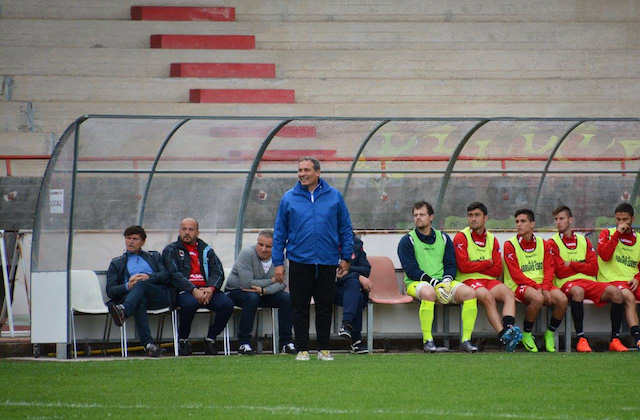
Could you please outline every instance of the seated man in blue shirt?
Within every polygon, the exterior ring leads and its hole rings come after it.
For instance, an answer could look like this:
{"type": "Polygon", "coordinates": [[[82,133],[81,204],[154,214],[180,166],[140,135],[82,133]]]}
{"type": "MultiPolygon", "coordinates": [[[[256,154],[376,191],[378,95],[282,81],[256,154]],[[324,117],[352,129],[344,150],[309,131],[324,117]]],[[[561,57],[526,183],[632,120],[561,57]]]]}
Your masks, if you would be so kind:
{"type": "Polygon", "coordinates": [[[354,235],[354,252],[352,255],[352,261],[348,272],[343,272],[337,273],[335,301],[336,304],[343,307],[343,314],[342,323],[339,332],[339,336],[351,340],[351,353],[360,354],[364,354],[368,353],[368,348],[361,342],[362,319],[362,312],[365,304],[368,300],[368,294],[372,287],[372,283],[369,277],[371,270],[371,266],[367,259],[366,254],[363,248],[363,242],[354,235]]]}
{"type": "Polygon", "coordinates": [[[126,252],[122,255],[113,259],[108,267],[106,293],[113,300],[108,303],[110,313],[116,325],[121,326],[127,317],[134,316],[136,329],[148,356],[153,357],[161,356],[164,352],[162,348],[153,343],[148,323],[147,309],[158,309],[169,306],[174,293],[173,289],[170,285],[169,274],[163,263],[161,255],[155,251],[142,251],[146,238],[146,232],[141,226],[130,226],[124,232],[126,252]]]}

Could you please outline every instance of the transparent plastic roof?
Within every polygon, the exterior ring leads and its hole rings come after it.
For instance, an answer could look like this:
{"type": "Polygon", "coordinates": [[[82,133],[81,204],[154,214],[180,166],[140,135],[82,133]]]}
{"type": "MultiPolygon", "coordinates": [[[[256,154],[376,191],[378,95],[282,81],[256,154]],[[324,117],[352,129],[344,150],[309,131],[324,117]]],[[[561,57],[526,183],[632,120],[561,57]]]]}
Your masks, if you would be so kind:
{"type": "Polygon", "coordinates": [[[273,227],[280,196],[297,182],[297,160],[304,155],[320,159],[323,178],[343,192],[356,230],[403,230],[412,227],[411,207],[416,200],[428,200],[436,210],[436,228],[457,229],[466,226],[466,206],[473,201],[481,201],[488,205],[491,229],[513,229],[513,211],[526,206],[536,211],[537,228],[553,227],[552,209],[562,204],[572,207],[577,228],[596,229],[612,223],[613,207],[623,200],[640,206],[640,119],[471,119],[266,118],[123,116],[88,115],[77,120],[65,132],[55,148],[42,181],[34,230],[32,271],[72,269],[73,236],[76,231],[121,231],[132,223],[159,230],[173,230],[183,217],[196,217],[202,229],[225,230],[235,235],[235,253],[240,252],[244,231],[273,227]]]}

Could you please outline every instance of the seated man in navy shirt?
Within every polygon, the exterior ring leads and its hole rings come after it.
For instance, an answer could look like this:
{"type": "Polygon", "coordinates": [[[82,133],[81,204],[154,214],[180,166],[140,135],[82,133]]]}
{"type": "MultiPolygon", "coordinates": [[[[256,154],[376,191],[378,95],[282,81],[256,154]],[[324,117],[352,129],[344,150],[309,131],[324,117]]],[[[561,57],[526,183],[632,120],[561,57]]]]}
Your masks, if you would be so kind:
{"type": "Polygon", "coordinates": [[[361,338],[363,308],[368,299],[368,294],[372,288],[372,283],[369,277],[371,271],[371,267],[363,247],[363,242],[354,235],[354,252],[352,255],[352,261],[348,272],[341,272],[337,273],[335,301],[336,304],[343,307],[343,314],[342,323],[339,332],[339,336],[351,340],[350,348],[352,353],[359,354],[364,354],[368,353],[367,347],[362,343],[361,338]]]}
{"type": "Polygon", "coordinates": [[[106,293],[113,300],[108,303],[110,313],[116,324],[121,327],[127,317],[134,316],[136,328],[142,343],[149,357],[159,357],[165,350],[153,343],[148,323],[147,309],[158,309],[169,306],[174,292],[170,284],[169,274],[163,263],[161,255],[155,251],[142,251],[146,238],[146,232],[141,226],[130,226],[124,232],[126,252],[122,255],[113,259],[108,267],[106,293]]]}

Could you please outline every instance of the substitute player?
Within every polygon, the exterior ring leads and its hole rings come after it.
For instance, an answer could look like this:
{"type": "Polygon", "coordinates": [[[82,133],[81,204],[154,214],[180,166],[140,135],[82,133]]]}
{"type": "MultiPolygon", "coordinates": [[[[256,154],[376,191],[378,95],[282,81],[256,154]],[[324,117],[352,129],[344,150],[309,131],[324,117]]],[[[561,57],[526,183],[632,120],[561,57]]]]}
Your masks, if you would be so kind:
{"type": "Polygon", "coordinates": [[[597,307],[603,306],[608,302],[612,303],[610,315],[612,330],[612,341],[609,348],[613,351],[618,351],[622,348],[626,349],[617,337],[619,333],[624,312],[623,297],[621,291],[615,286],[596,281],[598,270],[597,256],[589,240],[582,235],[574,234],[572,227],[573,219],[571,209],[566,206],[561,206],[552,211],[558,233],[553,236],[549,242],[551,252],[555,266],[555,274],[554,285],[561,289],[570,300],[571,312],[578,340],[576,347],[577,352],[592,352],[587,340],[584,336],[583,322],[584,316],[583,302],[585,298],[592,300],[597,307]]]}
{"type": "Polygon", "coordinates": [[[450,302],[461,303],[462,333],[461,351],[475,352],[479,349],[471,343],[471,336],[477,315],[477,301],[476,294],[472,288],[453,279],[456,274],[456,267],[455,256],[452,241],[448,235],[433,228],[431,224],[434,218],[433,206],[425,201],[418,201],[412,208],[413,217],[416,228],[402,238],[398,246],[398,255],[405,274],[405,283],[407,287],[407,294],[421,301],[419,315],[425,352],[434,352],[438,351],[432,336],[432,327],[434,316],[434,308],[436,299],[446,304],[450,302]]]}
{"type": "Polygon", "coordinates": [[[485,308],[489,322],[498,334],[500,342],[505,345],[508,352],[512,352],[523,337],[519,327],[515,326],[515,297],[513,291],[497,279],[502,273],[502,264],[499,244],[494,235],[486,231],[485,226],[488,219],[488,209],[482,202],[473,202],[467,208],[468,226],[454,236],[453,242],[458,272],[454,280],[464,283],[475,290],[478,300],[485,308]],[[496,301],[503,302],[502,319],[501,319],[496,306],[496,301]]]}
{"type": "Polygon", "coordinates": [[[568,302],[567,298],[558,288],[553,285],[554,273],[554,264],[549,249],[548,243],[541,238],[534,235],[535,219],[533,211],[529,209],[520,209],[515,212],[515,220],[518,234],[504,244],[504,281],[515,293],[516,298],[527,305],[523,326],[524,330],[522,342],[526,350],[532,352],[538,352],[532,333],[533,325],[542,306],[554,306],[548,329],[544,334],[545,347],[548,352],[555,352],[555,332],[560,325],[561,321],[565,314],[568,302]]]}
{"type": "MultiPolygon", "coordinates": [[[[626,202],[616,206],[615,213],[616,228],[606,229],[600,232],[598,250],[598,281],[612,284],[622,291],[624,302],[626,319],[636,346],[640,349],[640,328],[638,324],[638,316],[636,310],[636,299],[640,299],[639,283],[640,279],[640,243],[634,230],[631,225],[635,219],[633,207],[626,202]]],[[[619,330],[608,349],[616,351],[626,351],[623,345],[617,346],[619,330]]]]}

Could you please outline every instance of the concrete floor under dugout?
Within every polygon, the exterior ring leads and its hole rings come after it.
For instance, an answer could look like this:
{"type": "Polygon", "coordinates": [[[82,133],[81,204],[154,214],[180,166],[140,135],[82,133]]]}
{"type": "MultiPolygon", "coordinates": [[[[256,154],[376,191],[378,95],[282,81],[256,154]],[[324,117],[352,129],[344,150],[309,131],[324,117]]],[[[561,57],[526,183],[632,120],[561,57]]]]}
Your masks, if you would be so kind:
{"type": "MultiPolygon", "coordinates": [[[[389,305],[374,305],[373,333],[375,350],[420,350],[421,336],[418,314],[418,301],[409,304],[389,305]]],[[[104,277],[110,260],[123,252],[122,232],[78,232],[74,238],[78,264],[74,269],[95,271],[104,277]]],[[[451,345],[452,351],[457,348],[460,332],[460,305],[445,306],[437,304],[433,331],[438,345],[451,345]]],[[[388,256],[394,263],[399,290],[404,293],[403,276],[395,249],[402,234],[365,233],[360,235],[368,255],[388,256]]],[[[595,350],[604,350],[610,332],[609,307],[597,308],[593,305],[585,305],[585,331],[595,350]]],[[[76,319],[76,331],[80,352],[88,342],[93,350],[100,349],[105,320],[104,316],[78,315],[76,319]]],[[[200,237],[206,242],[211,244],[227,270],[233,266],[233,246],[236,233],[202,230],[200,237]]],[[[488,321],[483,307],[479,305],[478,316],[473,335],[473,342],[480,341],[486,350],[499,350],[495,332],[488,321]]],[[[178,229],[170,231],[149,231],[145,249],[161,251],[170,242],[175,240],[178,229]]],[[[273,328],[270,310],[257,314],[262,317],[262,333],[259,345],[256,338],[254,323],[253,343],[270,352],[273,328]]],[[[191,337],[197,348],[207,329],[209,318],[208,314],[199,314],[194,321],[191,337]]],[[[334,305],[334,320],[332,330],[332,345],[336,350],[348,349],[347,342],[336,335],[342,312],[340,307],[334,305]]],[[[229,323],[232,352],[237,349],[237,325],[240,313],[236,310],[229,323]]],[[[548,323],[548,312],[543,308],[534,327],[534,333],[540,336],[548,323]]],[[[564,320],[557,335],[557,349],[566,350],[566,324],[564,320]]],[[[133,321],[127,324],[127,336],[131,347],[139,344],[133,321]]],[[[166,316],[163,332],[163,343],[172,342],[170,317],[166,316]]],[[[517,304],[516,324],[522,326],[525,305],[517,304]]],[[[112,325],[110,347],[118,346],[118,328],[112,325]]],[[[257,234],[253,232],[244,233],[244,243],[248,245],[254,242],[257,234]]],[[[156,334],[159,317],[151,316],[150,321],[152,336],[156,334]]],[[[310,336],[313,344],[315,337],[314,312],[312,308],[311,317],[310,336]]],[[[501,244],[514,234],[505,232],[495,234],[501,244]]],[[[363,342],[367,339],[367,315],[366,310],[363,314],[363,342]]],[[[623,343],[629,327],[623,322],[623,343]]],[[[549,238],[552,232],[541,232],[540,237],[549,238]]],[[[576,334],[570,322],[570,338],[576,334]]],[[[54,352],[46,344],[43,348],[54,352]]],[[[25,245],[31,244],[28,236],[25,245]]],[[[575,347],[575,336],[571,341],[575,347]]]]}

